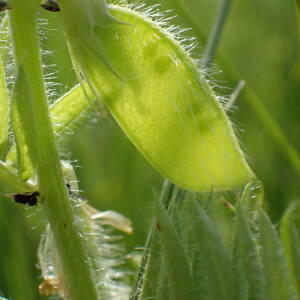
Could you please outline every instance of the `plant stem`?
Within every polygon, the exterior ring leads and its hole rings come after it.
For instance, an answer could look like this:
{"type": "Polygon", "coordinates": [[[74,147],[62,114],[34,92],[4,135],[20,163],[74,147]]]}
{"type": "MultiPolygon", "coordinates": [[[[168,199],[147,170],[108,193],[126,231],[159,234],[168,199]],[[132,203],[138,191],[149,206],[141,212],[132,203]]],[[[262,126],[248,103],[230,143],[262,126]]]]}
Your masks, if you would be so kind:
{"type": "MultiPolygon", "coordinates": [[[[146,242],[144,246],[144,252],[142,258],[141,263],[137,272],[135,283],[135,285],[133,289],[133,293],[130,298],[132,300],[138,300],[141,292],[142,292],[142,288],[144,279],[145,272],[149,258],[149,255],[151,255],[151,250],[152,240],[154,233],[156,229],[155,221],[154,217],[150,226],[147,237],[146,242]]],[[[165,179],[163,183],[163,185],[159,199],[159,202],[163,204],[163,205],[167,207],[172,197],[174,188],[175,188],[175,185],[166,179],[165,179]]]]}
{"type": "Polygon", "coordinates": [[[211,32],[209,38],[205,51],[204,60],[202,64],[203,67],[206,68],[210,66],[212,62],[219,44],[221,36],[223,32],[227,18],[228,17],[231,6],[232,0],[223,0],[220,10],[213,27],[211,32]]]}
{"type": "Polygon", "coordinates": [[[26,99],[27,103],[22,102],[24,95],[20,95],[16,87],[13,98],[18,108],[20,115],[29,114],[23,118],[26,120],[31,120],[30,124],[25,128],[31,128],[27,135],[34,138],[28,144],[37,174],[39,188],[43,201],[42,206],[50,224],[53,233],[63,272],[63,280],[71,299],[76,300],[81,300],[85,299],[96,300],[97,296],[96,290],[89,267],[87,263],[88,259],[81,239],[77,230],[71,205],[69,201],[62,173],[58,152],[56,148],[54,135],[49,115],[49,111],[41,65],[40,48],[38,36],[36,14],[39,7],[38,1],[26,0],[12,0],[11,4],[13,8],[10,12],[10,25],[12,37],[14,45],[14,51],[17,75],[16,81],[21,81],[27,88],[26,99]],[[24,110],[24,105],[29,106],[24,110]]]}
{"type": "Polygon", "coordinates": [[[21,194],[29,192],[33,192],[35,191],[35,187],[29,183],[25,182],[18,176],[16,172],[15,172],[4,163],[0,160],[0,179],[1,185],[5,186],[8,190],[8,192],[16,194],[21,193],[21,194]]]}

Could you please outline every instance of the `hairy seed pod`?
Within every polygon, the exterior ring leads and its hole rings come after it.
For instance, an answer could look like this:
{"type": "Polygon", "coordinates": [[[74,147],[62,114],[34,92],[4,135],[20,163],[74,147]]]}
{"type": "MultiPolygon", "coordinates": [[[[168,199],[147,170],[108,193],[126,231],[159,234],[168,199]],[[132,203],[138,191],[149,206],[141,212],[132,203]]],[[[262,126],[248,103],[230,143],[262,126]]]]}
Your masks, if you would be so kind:
{"type": "Polygon", "coordinates": [[[246,162],[230,123],[217,97],[197,64],[173,35],[149,17],[126,7],[112,6],[109,11],[99,11],[94,0],[63,2],[62,16],[69,47],[77,74],[83,74],[89,87],[99,100],[105,104],[128,137],[155,168],[164,176],[179,186],[196,191],[226,190],[238,187],[250,181],[255,177],[246,162]]]}

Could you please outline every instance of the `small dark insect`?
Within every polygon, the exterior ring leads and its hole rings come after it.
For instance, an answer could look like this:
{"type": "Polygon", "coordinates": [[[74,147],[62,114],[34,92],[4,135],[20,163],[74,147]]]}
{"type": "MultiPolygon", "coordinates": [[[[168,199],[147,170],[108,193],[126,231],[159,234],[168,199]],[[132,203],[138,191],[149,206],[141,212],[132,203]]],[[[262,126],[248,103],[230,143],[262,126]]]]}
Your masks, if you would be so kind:
{"type": "Polygon", "coordinates": [[[37,197],[41,194],[37,191],[29,193],[31,192],[21,194],[15,194],[14,196],[14,200],[15,202],[31,206],[36,206],[38,201],[37,197]]]}
{"type": "Polygon", "coordinates": [[[45,3],[41,4],[42,7],[47,10],[53,12],[58,12],[60,11],[60,7],[59,7],[58,3],[52,0],[47,0],[45,3]]]}
{"type": "Polygon", "coordinates": [[[71,186],[68,182],[66,185],[66,187],[70,196],[71,195],[73,194],[71,186]]]}
{"type": "Polygon", "coordinates": [[[0,12],[3,11],[10,9],[11,9],[11,6],[5,1],[0,1],[0,12]]]}

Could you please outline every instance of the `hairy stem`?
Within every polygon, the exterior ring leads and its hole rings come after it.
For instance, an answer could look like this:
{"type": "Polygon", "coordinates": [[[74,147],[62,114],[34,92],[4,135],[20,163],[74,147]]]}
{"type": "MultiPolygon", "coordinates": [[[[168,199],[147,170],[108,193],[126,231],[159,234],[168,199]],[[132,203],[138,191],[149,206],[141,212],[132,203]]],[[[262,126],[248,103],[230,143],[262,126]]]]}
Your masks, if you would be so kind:
{"type": "Polygon", "coordinates": [[[13,99],[20,115],[23,120],[30,120],[25,127],[29,151],[37,174],[39,189],[43,199],[42,206],[51,226],[63,269],[63,279],[71,299],[78,300],[86,299],[93,300],[97,299],[96,291],[87,262],[87,258],[82,241],[75,227],[74,217],[71,205],[69,201],[62,173],[58,152],[56,148],[54,135],[50,120],[47,100],[41,65],[40,47],[37,30],[36,13],[40,3],[30,0],[11,0],[13,8],[10,12],[10,25],[13,42],[17,76],[14,92],[13,99]],[[18,89],[20,84],[22,88],[22,94],[18,89]],[[24,92],[26,97],[24,103],[24,92]]]}

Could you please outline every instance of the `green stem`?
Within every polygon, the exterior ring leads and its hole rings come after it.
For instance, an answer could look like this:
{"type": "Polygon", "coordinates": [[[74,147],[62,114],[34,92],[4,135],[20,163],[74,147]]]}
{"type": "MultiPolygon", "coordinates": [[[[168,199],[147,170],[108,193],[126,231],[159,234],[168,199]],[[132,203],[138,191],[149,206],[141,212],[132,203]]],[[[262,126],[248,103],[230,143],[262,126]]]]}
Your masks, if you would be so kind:
{"type": "MultiPolygon", "coordinates": [[[[142,258],[141,263],[137,272],[135,283],[135,287],[133,289],[133,293],[130,298],[132,300],[138,300],[141,294],[144,280],[145,273],[149,259],[150,254],[151,256],[152,240],[153,236],[156,229],[155,219],[154,219],[151,224],[144,247],[144,252],[142,258]]],[[[165,206],[168,207],[169,204],[172,197],[174,188],[175,188],[175,185],[166,179],[165,179],[163,183],[163,185],[160,196],[159,201],[161,203],[165,206]]]]}
{"type": "Polygon", "coordinates": [[[232,0],[223,0],[220,10],[213,27],[206,47],[204,56],[205,58],[202,65],[206,68],[210,66],[212,62],[219,44],[221,36],[223,32],[227,18],[228,17],[231,6],[232,0]]]}
{"type": "Polygon", "coordinates": [[[7,192],[15,194],[21,193],[21,194],[29,192],[34,192],[36,188],[32,185],[22,180],[17,174],[17,172],[14,172],[12,168],[9,168],[6,164],[1,161],[0,162],[0,179],[1,187],[3,186],[9,190],[5,190],[5,192],[7,192]]]}
{"type": "Polygon", "coordinates": [[[13,8],[10,12],[10,24],[14,47],[14,51],[17,74],[17,81],[21,81],[26,88],[27,103],[23,102],[24,95],[16,90],[12,98],[16,103],[20,115],[26,120],[32,120],[26,127],[28,136],[32,138],[28,145],[37,174],[39,188],[43,201],[42,206],[50,224],[58,251],[63,272],[64,283],[70,294],[71,299],[81,300],[86,299],[93,300],[97,299],[96,289],[87,263],[88,259],[81,239],[76,229],[74,217],[71,205],[69,201],[62,173],[59,156],[56,147],[54,134],[51,124],[41,65],[40,50],[37,28],[36,12],[39,7],[38,1],[26,0],[11,0],[13,8]]]}

